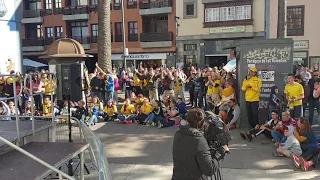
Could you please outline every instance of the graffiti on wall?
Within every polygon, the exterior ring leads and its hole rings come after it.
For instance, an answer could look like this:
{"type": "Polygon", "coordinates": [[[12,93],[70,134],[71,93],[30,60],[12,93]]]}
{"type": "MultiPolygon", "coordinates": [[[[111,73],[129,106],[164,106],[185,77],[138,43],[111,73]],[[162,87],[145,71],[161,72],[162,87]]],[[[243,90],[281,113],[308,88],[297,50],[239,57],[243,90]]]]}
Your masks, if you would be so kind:
{"type": "Polygon", "coordinates": [[[289,61],[290,60],[291,52],[291,47],[287,47],[283,48],[267,48],[259,49],[259,48],[252,50],[248,51],[248,52],[246,55],[245,53],[243,57],[247,62],[248,64],[267,63],[284,63],[289,61]]]}

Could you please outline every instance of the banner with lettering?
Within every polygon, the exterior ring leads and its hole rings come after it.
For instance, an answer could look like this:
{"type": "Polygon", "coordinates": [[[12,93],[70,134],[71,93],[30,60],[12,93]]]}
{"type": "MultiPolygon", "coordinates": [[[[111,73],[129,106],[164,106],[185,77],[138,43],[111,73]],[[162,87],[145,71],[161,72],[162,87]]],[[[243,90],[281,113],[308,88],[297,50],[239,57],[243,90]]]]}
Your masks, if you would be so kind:
{"type": "MultiPolygon", "coordinates": [[[[271,87],[276,86],[279,88],[279,96],[281,100],[285,100],[284,89],[287,82],[287,75],[292,73],[293,63],[293,40],[289,39],[270,39],[268,40],[257,40],[243,41],[240,46],[240,65],[241,69],[239,75],[239,85],[241,86],[243,80],[248,74],[250,68],[254,67],[258,69],[258,75],[262,82],[262,87],[260,92],[259,113],[259,119],[260,123],[264,123],[268,118],[268,108],[269,98],[271,91],[271,87]]],[[[241,124],[247,124],[246,119],[246,113],[242,113],[241,118],[242,119],[241,124]]],[[[240,101],[243,105],[245,104],[244,93],[243,91],[240,95],[240,101]]],[[[247,112],[245,106],[241,106],[241,112],[247,112]]]]}

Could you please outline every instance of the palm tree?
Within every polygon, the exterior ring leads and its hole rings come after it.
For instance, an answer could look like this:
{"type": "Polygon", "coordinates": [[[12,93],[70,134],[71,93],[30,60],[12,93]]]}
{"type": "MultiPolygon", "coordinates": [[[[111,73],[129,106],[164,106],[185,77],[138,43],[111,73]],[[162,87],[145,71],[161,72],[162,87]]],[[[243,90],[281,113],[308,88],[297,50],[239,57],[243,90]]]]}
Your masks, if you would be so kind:
{"type": "Polygon", "coordinates": [[[278,19],[277,36],[279,38],[286,38],[287,32],[286,33],[287,29],[286,27],[287,25],[287,16],[286,18],[287,14],[287,8],[286,3],[287,5],[287,0],[278,0],[278,19]]]}
{"type": "Polygon", "coordinates": [[[99,66],[105,73],[107,70],[111,70],[112,65],[111,60],[111,37],[110,18],[111,14],[110,7],[110,1],[112,0],[99,0],[98,19],[98,62],[99,66]]]}

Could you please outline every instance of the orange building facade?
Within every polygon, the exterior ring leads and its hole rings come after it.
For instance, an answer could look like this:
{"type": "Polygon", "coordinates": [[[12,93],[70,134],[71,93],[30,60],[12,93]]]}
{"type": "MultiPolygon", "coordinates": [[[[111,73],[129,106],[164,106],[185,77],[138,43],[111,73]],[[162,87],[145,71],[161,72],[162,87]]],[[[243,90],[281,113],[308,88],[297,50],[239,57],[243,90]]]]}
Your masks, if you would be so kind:
{"type": "MultiPolygon", "coordinates": [[[[65,37],[70,37],[80,42],[83,46],[87,53],[95,56],[87,62],[87,66],[94,69],[94,65],[98,58],[97,56],[98,18],[98,0],[24,0],[23,3],[22,38],[22,48],[24,58],[39,61],[38,57],[45,54],[48,47],[54,40],[65,37]]],[[[127,66],[134,69],[138,64],[143,63],[144,67],[158,67],[162,65],[175,65],[175,60],[176,44],[175,40],[176,34],[176,0],[124,0],[125,27],[126,45],[129,51],[129,56],[127,59],[127,66]]],[[[121,0],[111,0],[111,21],[112,59],[114,68],[123,68],[122,43],[122,29],[121,6],[121,0]]]]}

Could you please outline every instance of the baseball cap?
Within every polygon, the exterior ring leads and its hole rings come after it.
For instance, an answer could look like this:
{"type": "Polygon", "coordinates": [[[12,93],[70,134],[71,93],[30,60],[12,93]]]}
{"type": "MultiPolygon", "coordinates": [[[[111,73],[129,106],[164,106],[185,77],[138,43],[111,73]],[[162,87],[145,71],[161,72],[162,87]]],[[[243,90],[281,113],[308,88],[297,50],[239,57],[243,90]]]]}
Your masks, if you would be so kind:
{"type": "Polygon", "coordinates": [[[257,72],[257,68],[250,68],[250,71],[255,72],[257,72]]]}

